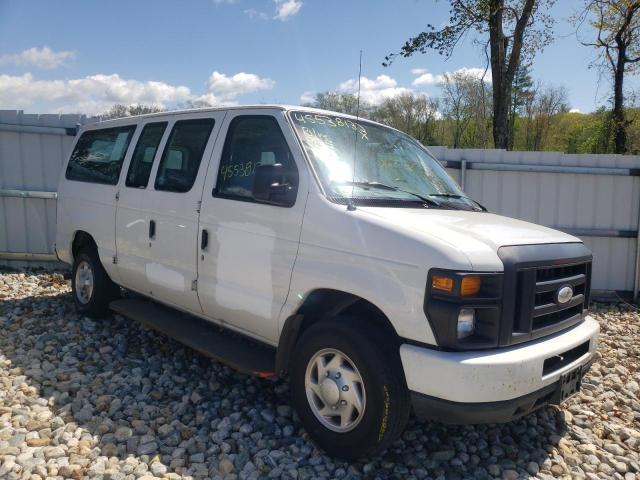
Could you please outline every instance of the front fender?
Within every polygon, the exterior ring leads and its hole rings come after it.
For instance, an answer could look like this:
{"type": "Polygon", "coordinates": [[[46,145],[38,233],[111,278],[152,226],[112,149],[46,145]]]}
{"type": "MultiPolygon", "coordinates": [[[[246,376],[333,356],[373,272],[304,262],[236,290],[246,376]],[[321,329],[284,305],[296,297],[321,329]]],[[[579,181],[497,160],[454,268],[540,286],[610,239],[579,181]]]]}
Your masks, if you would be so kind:
{"type": "Polygon", "coordinates": [[[287,318],[295,313],[311,292],[320,289],[338,290],[364,299],[376,306],[386,315],[399,336],[429,344],[436,343],[423,310],[424,292],[427,279],[427,266],[423,267],[334,250],[311,245],[301,244],[292,277],[290,292],[287,301],[282,310],[279,322],[280,333],[287,318]]]}

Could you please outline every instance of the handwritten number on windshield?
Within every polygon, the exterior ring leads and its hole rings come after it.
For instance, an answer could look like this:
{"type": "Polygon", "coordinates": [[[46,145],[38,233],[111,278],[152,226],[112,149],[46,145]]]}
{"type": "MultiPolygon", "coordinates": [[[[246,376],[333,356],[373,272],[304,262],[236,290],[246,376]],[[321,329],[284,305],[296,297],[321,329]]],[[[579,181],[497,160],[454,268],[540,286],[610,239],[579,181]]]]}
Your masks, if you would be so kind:
{"type": "Polygon", "coordinates": [[[348,128],[358,131],[362,140],[368,140],[368,132],[361,124],[357,124],[351,120],[339,117],[330,117],[326,115],[314,114],[302,114],[296,111],[293,116],[297,123],[302,124],[326,125],[333,128],[348,128]]]}

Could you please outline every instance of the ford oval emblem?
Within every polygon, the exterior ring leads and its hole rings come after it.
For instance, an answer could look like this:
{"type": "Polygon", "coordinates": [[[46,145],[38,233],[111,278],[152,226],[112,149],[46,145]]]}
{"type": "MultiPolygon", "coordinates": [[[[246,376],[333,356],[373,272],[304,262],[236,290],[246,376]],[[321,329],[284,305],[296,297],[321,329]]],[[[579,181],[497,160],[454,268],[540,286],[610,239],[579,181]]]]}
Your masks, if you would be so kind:
{"type": "Polygon", "coordinates": [[[555,299],[558,304],[564,304],[568,302],[573,298],[574,292],[571,286],[566,285],[557,290],[555,299]]]}

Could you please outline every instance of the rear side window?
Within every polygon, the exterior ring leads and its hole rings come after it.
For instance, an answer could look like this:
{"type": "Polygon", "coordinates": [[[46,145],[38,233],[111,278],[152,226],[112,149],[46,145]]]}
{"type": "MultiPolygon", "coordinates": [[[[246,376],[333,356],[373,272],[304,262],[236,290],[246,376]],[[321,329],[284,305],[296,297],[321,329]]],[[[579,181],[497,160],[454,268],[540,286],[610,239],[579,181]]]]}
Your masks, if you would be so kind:
{"type": "Polygon", "coordinates": [[[66,179],[79,181],[114,185],[118,183],[121,167],[132,136],[135,130],[135,125],[88,131],[81,135],[71,155],[66,171],[66,179]]]}
{"type": "Polygon", "coordinates": [[[263,165],[283,164],[285,176],[289,178],[289,183],[297,183],[297,168],[287,143],[275,118],[268,116],[238,116],[232,120],[227,135],[220,163],[217,184],[213,194],[217,196],[249,201],[254,201],[253,190],[256,166],[263,165]]]}
{"type": "Polygon", "coordinates": [[[157,149],[167,126],[167,122],[158,122],[156,123],[150,123],[145,125],[141,133],[135,148],[129,168],[126,180],[126,186],[138,188],[146,188],[157,149]]]}
{"type": "Polygon", "coordinates": [[[190,190],[196,178],[206,145],[214,125],[214,119],[195,119],[176,122],[172,130],[162,155],[155,181],[155,189],[176,192],[186,192],[190,190]]]}

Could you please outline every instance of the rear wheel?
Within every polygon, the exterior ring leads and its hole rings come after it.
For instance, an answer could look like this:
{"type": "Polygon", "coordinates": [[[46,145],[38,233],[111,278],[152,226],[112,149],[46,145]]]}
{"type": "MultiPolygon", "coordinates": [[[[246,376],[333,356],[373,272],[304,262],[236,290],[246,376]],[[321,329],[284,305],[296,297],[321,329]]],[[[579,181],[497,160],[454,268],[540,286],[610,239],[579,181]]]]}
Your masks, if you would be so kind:
{"type": "Polygon", "coordinates": [[[109,315],[109,302],[113,300],[119,296],[119,287],[109,278],[100,261],[97,253],[94,249],[88,248],[79,251],[75,256],[74,260],[72,278],[72,291],[75,304],[78,312],[92,318],[100,318],[109,315]]]}
{"type": "Polygon", "coordinates": [[[388,336],[363,331],[355,325],[366,325],[366,321],[343,317],[313,325],[302,336],[296,346],[292,360],[290,380],[293,404],[311,438],[330,455],[348,459],[355,459],[373,454],[386,449],[403,431],[409,418],[410,402],[396,344],[390,345],[388,336]]]}

